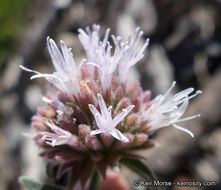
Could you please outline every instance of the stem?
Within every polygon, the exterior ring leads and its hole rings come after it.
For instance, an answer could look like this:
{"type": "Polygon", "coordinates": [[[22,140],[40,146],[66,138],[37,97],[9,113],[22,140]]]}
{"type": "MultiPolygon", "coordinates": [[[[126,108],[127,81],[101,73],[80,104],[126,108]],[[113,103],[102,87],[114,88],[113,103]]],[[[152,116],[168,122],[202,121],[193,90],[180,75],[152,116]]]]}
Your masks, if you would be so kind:
{"type": "Polygon", "coordinates": [[[90,183],[88,190],[98,190],[99,184],[100,179],[99,174],[96,169],[95,169],[92,177],[90,183]]]}

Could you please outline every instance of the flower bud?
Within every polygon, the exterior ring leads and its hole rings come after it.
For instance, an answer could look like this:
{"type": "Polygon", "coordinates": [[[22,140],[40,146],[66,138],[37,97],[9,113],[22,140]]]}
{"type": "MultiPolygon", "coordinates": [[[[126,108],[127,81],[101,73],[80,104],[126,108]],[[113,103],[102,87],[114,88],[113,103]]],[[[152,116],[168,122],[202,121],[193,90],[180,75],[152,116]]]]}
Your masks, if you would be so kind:
{"type": "Polygon", "coordinates": [[[60,91],[58,91],[58,98],[61,102],[65,102],[70,101],[70,97],[66,94],[60,91]]]}
{"type": "Polygon", "coordinates": [[[103,154],[95,152],[91,154],[91,157],[93,161],[98,162],[102,160],[103,158],[103,154]]]}
{"type": "Polygon", "coordinates": [[[100,150],[102,147],[102,145],[101,145],[99,140],[98,140],[96,136],[87,136],[86,141],[87,146],[93,150],[100,150]]]}
{"type": "Polygon", "coordinates": [[[44,117],[49,118],[51,118],[55,116],[56,114],[54,110],[43,107],[39,107],[37,111],[38,113],[44,117]]]}
{"type": "Polygon", "coordinates": [[[142,144],[147,140],[148,136],[148,135],[144,133],[139,133],[141,134],[136,134],[134,140],[134,145],[138,146],[142,144]]]}
{"type": "Polygon", "coordinates": [[[149,91],[145,91],[142,96],[143,100],[143,102],[145,102],[149,100],[151,95],[151,91],[147,90],[149,91]]]}
{"type": "Polygon", "coordinates": [[[136,106],[134,107],[133,111],[135,112],[138,112],[140,108],[141,102],[142,104],[142,99],[139,97],[138,97],[135,99],[136,100],[131,103],[136,106]]]}
{"type": "Polygon", "coordinates": [[[150,132],[150,130],[151,126],[150,126],[148,121],[143,121],[140,126],[139,132],[140,131],[144,133],[149,134],[150,132]]]}
{"type": "Polygon", "coordinates": [[[156,142],[151,140],[148,140],[142,144],[140,148],[144,149],[151,148],[154,146],[158,145],[157,144],[156,142]]]}
{"type": "Polygon", "coordinates": [[[49,129],[48,128],[43,122],[32,122],[32,126],[36,129],[41,131],[45,131],[49,129]]]}
{"type": "Polygon", "coordinates": [[[144,106],[145,110],[149,109],[150,107],[153,103],[153,101],[149,101],[145,103],[144,106]]]}
{"type": "Polygon", "coordinates": [[[115,111],[116,113],[121,112],[122,109],[124,109],[130,105],[131,105],[130,99],[126,97],[125,97],[119,101],[116,107],[115,111]]]}
{"type": "Polygon", "coordinates": [[[130,147],[134,140],[134,135],[130,133],[124,133],[124,134],[129,141],[128,142],[124,142],[120,141],[115,142],[113,147],[115,150],[119,150],[126,149],[129,147],[130,147]]]}
{"type": "Polygon", "coordinates": [[[132,83],[128,82],[127,81],[126,88],[128,94],[132,94],[136,91],[139,86],[139,85],[138,81],[133,81],[132,83]]]}
{"type": "Polygon", "coordinates": [[[84,104],[88,107],[87,105],[90,104],[94,104],[95,101],[96,103],[96,98],[94,94],[90,88],[88,86],[86,82],[86,81],[83,80],[80,82],[81,90],[80,96],[82,104],[84,104]]]}
{"type": "Polygon", "coordinates": [[[126,124],[128,127],[132,127],[136,125],[138,118],[138,114],[137,113],[133,113],[129,115],[128,115],[126,120],[126,124]]]}
{"type": "Polygon", "coordinates": [[[32,126],[36,129],[42,131],[47,131],[48,129],[48,127],[44,124],[43,119],[41,116],[36,115],[32,117],[32,126]]]}
{"type": "Polygon", "coordinates": [[[83,65],[81,68],[81,76],[83,80],[88,79],[86,78],[91,78],[92,76],[89,69],[86,65],[83,65]]]}
{"type": "Polygon", "coordinates": [[[113,138],[111,135],[107,134],[101,134],[101,136],[102,140],[106,147],[107,146],[108,147],[112,145],[110,144],[112,144],[114,139],[113,138]]]}
{"type": "Polygon", "coordinates": [[[83,124],[79,125],[78,129],[78,133],[80,137],[84,137],[90,134],[91,130],[90,126],[88,125],[83,124]]]}
{"type": "Polygon", "coordinates": [[[123,89],[120,85],[119,88],[118,86],[115,92],[115,97],[116,101],[118,101],[123,98],[123,89]]]}
{"type": "Polygon", "coordinates": [[[114,91],[116,89],[118,85],[117,80],[117,78],[113,76],[112,79],[111,83],[111,87],[114,91]]]}
{"type": "Polygon", "coordinates": [[[93,79],[87,79],[86,82],[88,86],[94,94],[97,94],[99,90],[99,89],[96,83],[93,79]]]}
{"type": "Polygon", "coordinates": [[[139,97],[141,97],[142,94],[142,90],[139,85],[136,89],[133,89],[135,90],[131,92],[130,96],[132,100],[133,101],[139,97]]]}

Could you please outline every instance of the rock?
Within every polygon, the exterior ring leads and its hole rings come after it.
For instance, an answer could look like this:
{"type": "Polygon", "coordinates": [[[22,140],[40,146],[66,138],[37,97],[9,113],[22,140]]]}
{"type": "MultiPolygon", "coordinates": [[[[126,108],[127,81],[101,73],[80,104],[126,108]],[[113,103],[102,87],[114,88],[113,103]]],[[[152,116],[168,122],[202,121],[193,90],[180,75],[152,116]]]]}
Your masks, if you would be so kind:
{"type": "Polygon", "coordinates": [[[37,146],[32,138],[33,137],[35,133],[33,129],[32,130],[30,125],[29,128],[24,131],[25,134],[22,139],[22,146],[21,157],[23,161],[22,174],[22,175],[27,176],[34,179],[39,180],[45,180],[46,176],[46,172],[44,161],[39,155],[40,151],[39,147],[37,146]]]}
{"type": "Polygon", "coordinates": [[[42,98],[43,96],[42,91],[40,87],[40,86],[34,84],[30,86],[26,89],[25,94],[25,99],[24,97],[25,103],[28,107],[28,108],[34,112],[35,112],[40,105],[42,105],[42,98]]]}
{"type": "Polygon", "coordinates": [[[3,76],[1,76],[0,85],[1,90],[4,91],[8,90],[16,85],[17,82],[20,74],[20,70],[19,65],[21,65],[23,62],[23,60],[21,56],[15,56],[11,58],[7,64],[6,68],[5,68],[3,76]]]}
{"type": "Polygon", "coordinates": [[[149,84],[153,90],[155,94],[164,94],[168,89],[171,85],[174,80],[174,75],[173,68],[170,61],[167,56],[165,51],[163,47],[159,45],[152,45],[154,46],[150,46],[148,50],[148,60],[146,64],[144,65],[145,71],[144,75],[149,76],[151,79],[152,84],[149,84]]]}
{"type": "Polygon", "coordinates": [[[217,181],[217,183],[219,179],[219,175],[220,171],[217,171],[216,168],[217,166],[213,164],[215,162],[213,162],[214,160],[209,157],[205,158],[207,159],[201,159],[201,160],[197,162],[195,167],[196,173],[199,177],[205,181],[217,181]]]}
{"type": "Polygon", "coordinates": [[[152,0],[139,0],[139,4],[137,1],[129,0],[126,9],[127,13],[131,15],[135,21],[136,25],[140,27],[144,31],[145,35],[148,35],[154,32],[155,29],[157,24],[157,14],[153,4],[152,0]]]}

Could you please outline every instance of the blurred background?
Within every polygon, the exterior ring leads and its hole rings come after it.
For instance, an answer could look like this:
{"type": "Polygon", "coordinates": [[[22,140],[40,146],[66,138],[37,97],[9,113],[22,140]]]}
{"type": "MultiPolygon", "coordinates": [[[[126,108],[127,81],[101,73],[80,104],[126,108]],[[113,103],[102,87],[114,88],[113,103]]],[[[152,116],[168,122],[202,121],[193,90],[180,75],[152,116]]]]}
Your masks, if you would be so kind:
{"type": "MultiPolygon", "coordinates": [[[[196,134],[193,139],[186,134],[170,127],[159,131],[153,137],[158,143],[157,147],[151,150],[144,151],[140,153],[147,158],[147,164],[154,170],[161,181],[215,181],[217,186],[202,187],[198,189],[221,189],[221,72],[220,68],[221,56],[221,0],[160,0],[156,1],[151,0],[58,0],[0,0],[0,190],[14,190],[21,189],[17,181],[19,176],[24,175],[41,180],[45,180],[45,162],[37,156],[40,151],[34,144],[31,139],[21,134],[26,133],[32,133],[30,118],[35,113],[38,106],[42,104],[41,97],[46,94],[49,84],[43,79],[29,80],[31,75],[18,69],[20,64],[32,69],[46,73],[54,71],[46,47],[46,37],[50,36],[58,42],[61,38],[72,48],[75,60],[77,61],[84,57],[83,49],[78,39],[78,28],[83,28],[94,23],[100,24],[102,31],[110,26],[112,34],[117,34],[126,39],[129,34],[134,34],[136,27],[140,26],[144,33],[144,38],[150,38],[150,44],[145,53],[145,58],[137,65],[130,77],[135,77],[140,79],[143,89],[152,89],[152,98],[161,93],[165,92],[171,84],[173,80],[177,80],[177,91],[192,86],[203,91],[203,94],[192,100],[186,116],[201,113],[201,118],[182,124],[196,134]]],[[[132,181],[139,178],[123,168],[122,172],[126,177],[133,190],[132,181]]],[[[183,187],[173,186],[173,190],[184,189],[192,189],[189,187],[183,187]]]]}

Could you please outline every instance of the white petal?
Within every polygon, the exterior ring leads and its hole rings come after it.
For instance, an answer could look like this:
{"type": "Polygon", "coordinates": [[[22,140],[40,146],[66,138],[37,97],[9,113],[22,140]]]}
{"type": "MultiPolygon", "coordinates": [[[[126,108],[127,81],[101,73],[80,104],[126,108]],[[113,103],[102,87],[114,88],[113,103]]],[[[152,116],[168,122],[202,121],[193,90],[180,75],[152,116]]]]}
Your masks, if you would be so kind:
{"type": "Polygon", "coordinates": [[[166,98],[170,93],[175,86],[176,85],[176,81],[173,81],[172,85],[171,86],[167,91],[164,96],[163,100],[161,101],[164,102],[162,101],[166,99],[166,98]]]}
{"type": "Polygon", "coordinates": [[[112,110],[112,106],[109,106],[108,111],[111,115],[112,110]]]}
{"type": "Polygon", "coordinates": [[[80,70],[82,66],[86,61],[86,59],[82,59],[76,70],[76,72],[77,74],[80,70]]]}
{"type": "Polygon", "coordinates": [[[200,90],[197,90],[196,93],[190,96],[189,95],[189,99],[191,99],[198,95],[204,93],[200,90]]]}
{"type": "Polygon", "coordinates": [[[69,136],[67,137],[71,136],[71,133],[62,129],[54,124],[46,121],[45,124],[51,128],[51,130],[53,130],[56,134],[60,135],[69,136]]]}
{"type": "Polygon", "coordinates": [[[28,72],[32,72],[38,74],[42,74],[34,70],[29,69],[21,65],[18,66],[23,70],[28,72]]]}
{"type": "Polygon", "coordinates": [[[103,70],[101,66],[96,63],[92,62],[89,62],[86,64],[91,65],[92,65],[96,67],[102,72],[102,70],[103,70]]]}
{"type": "Polygon", "coordinates": [[[106,45],[109,35],[110,31],[110,28],[108,28],[105,33],[104,39],[103,40],[103,44],[106,45]]]}
{"type": "Polygon", "coordinates": [[[95,117],[97,115],[102,116],[100,114],[94,105],[90,104],[88,105],[90,110],[94,116],[95,117]]]}
{"type": "Polygon", "coordinates": [[[188,98],[186,98],[183,104],[178,107],[175,111],[170,114],[170,116],[173,123],[173,120],[176,120],[174,122],[180,118],[185,112],[189,104],[189,102],[188,98]]]}
{"type": "Polygon", "coordinates": [[[141,40],[143,33],[144,32],[139,30],[141,29],[139,28],[136,29],[136,34],[135,39],[134,39],[132,44],[130,46],[130,35],[128,41],[124,42],[126,43],[121,43],[117,40],[113,36],[113,39],[118,51],[119,51],[118,55],[122,55],[120,57],[119,73],[121,81],[121,82],[125,82],[127,78],[126,79],[127,74],[129,71],[130,67],[131,67],[136,64],[139,60],[143,58],[143,53],[146,47],[148,46],[149,40],[146,40],[146,41],[143,46],[139,49],[139,45],[141,44],[141,40]],[[119,44],[120,43],[120,47],[121,48],[118,48],[119,44]]]}
{"type": "Polygon", "coordinates": [[[37,74],[35,75],[34,75],[29,79],[33,80],[32,79],[44,77],[45,78],[48,80],[50,78],[59,78],[57,75],[53,74],[45,74],[32,70],[25,67],[21,65],[19,67],[23,70],[27,71],[28,72],[32,72],[37,74]]]}
{"type": "Polygon", "coordinates": [[[201,116],[199,115],[201,114],[196,114],[198,115],[195,115],[185,118],[180,119],[176,121],[176,123],[181,122],[182,122],[194,119],[201,116]]]}
{"type": "Polygon", "coordinates": [[[151,126],[151,130],[154,131],[152,130],[156,130],[160,128],[166,127],[170,125],[170,119],[169,117],[162,114],[158,114],[150,123],[149,125],[151,126]]]}
{"type": "Polygon", "coordinates": [[[128,138],[124,135],[117,129],[112,129],[110,133],[112,136],[121,141],[125,142],[129,142],[128,138]]]}
{"type": "Polygon", "coordinates": [[[194,88],[189,88],[184,90],[183,90],[180,92],[176,94],[171,98],[173,102],[174,101],[178,101],[186,97],[194,91],[194,88]]]}
{"type": "Polygon", "coordinates": [[[76,72],[76,66],[72,55],[66,44],[61,40],[60,43],[61,48],[65,62],[65,65],[66,73],[68,69],[73,73],[74,72],[76,72]]]}
{"type": "Polygon", "coordinates": [[[98,127],[98,128],[102,129],[105,128],[104,124],[104,122],[105,124],[104,119],[98,111],[93,105],[89,104],[89,108],[93,115],[95,119],[96,123],[98,127]]]}
{"type": "Polygon", "coordinates": [[[114,127],[116,127],[124,118],[134,107],[134,105],[132,105],[128,106],[125,110],[124,108],[120,114],[119,114],[113,119],[114,127]]]}
{"type": "Polygon", "coordinates": [[[149,44],[149,40],[150,42],[149,38],[147,38],[144,45],[143,46],[139,52],[139,54],[138,55],[143,53],[146,48],[149,44]]]}
{"type": "Polygon", "coordinates": [[[101,112],[102,117],[106,118],[107,120],[110,116],[110,115],[108,111],[107,107],[102,96],[100,94],[96,95],[98,96],[98,102],[101,112]]]}
{"type": "Polygon", "coordinates": [[[161,104],[164,100],[164,96],[162,95],[158,95],[157,98],[156,96],[153,102],[153,103],[150,108],[153,110],[155,110],[159,108],[161,104]]]}
{"type": "Polygon", "coordinates": [[[94,135],[102,133],[103,132],[99,129],[97,130],[95,130],[91,131],[90,135],[94,135]]]}
{"type": "Polygon", "coordinates": [[[62,73],[63,73],[63,67],[61,67],[65,65],[63,57],[60,52],[55,42],[49,37],[47,39],[47,45],[49,52],[50,55],[52,59],[53,64],[57,72],[62,73]]]}
{"type": "Polygon", "coordinates": [[[59,78],[59,77],[53,74],[46,74],[40,73],[35,75],[34,75],[29,79],[33,80],[34,79],[43,77],[47,79],[46,80],[49,78],[59,78]]]}

